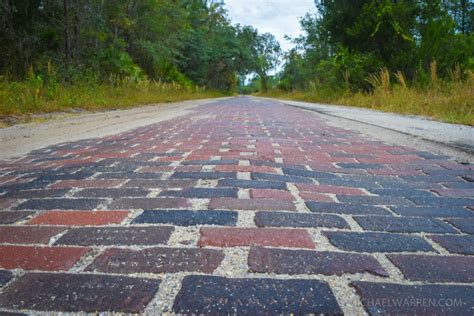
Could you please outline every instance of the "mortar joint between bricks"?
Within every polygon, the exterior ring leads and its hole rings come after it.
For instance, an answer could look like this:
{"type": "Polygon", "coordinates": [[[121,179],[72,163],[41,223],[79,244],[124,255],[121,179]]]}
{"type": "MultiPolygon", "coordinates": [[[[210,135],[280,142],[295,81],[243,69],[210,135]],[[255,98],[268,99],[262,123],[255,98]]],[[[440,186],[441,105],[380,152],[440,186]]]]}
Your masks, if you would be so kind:
{"type": "Polygon", "coordinates": [[[297,210],[297,212],[306,213],[311,213],[309,209],[306,205],[304,199],[300,198],[299,191],[295,184],[291,183],[286,183],[287,188],[294,198],[295,199],[294,204],[297,210]]]}
{"type": "Polygon", "coordinates": [[[395,281],[397,282],[401,282],[405,281],[405,279],[402,272],[388,259],[386,254],[382,253],[373,253],[373,255],[388,274],[390,279],[395,281]]]}
{"type": "Polygon", "coordinates": [[[176,297],[181,288],[182,282],[187,273],[175,273],[165,275],[161,280],[159,288],[154,297],[148,304],[144,311],[144,315],[152,315],[164,313],[172,313],[172,308],[176,297]]]}

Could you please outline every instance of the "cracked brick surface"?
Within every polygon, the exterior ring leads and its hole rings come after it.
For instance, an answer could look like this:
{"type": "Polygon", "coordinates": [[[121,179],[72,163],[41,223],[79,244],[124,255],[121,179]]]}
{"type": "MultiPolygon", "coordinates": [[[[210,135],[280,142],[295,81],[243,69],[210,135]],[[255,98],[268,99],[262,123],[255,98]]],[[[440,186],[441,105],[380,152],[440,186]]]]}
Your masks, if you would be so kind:
{"type": "Polygon", "coordinates": [[[0,162],[0,313],[77,312],[232,314],[364,314],[474,314],[474,272],[474,173],[472,166],[458,163],[443,155],[383,143],[349,130],[328,125],[321,117],[279,103],[243,97],[201,105],[184,116],[114,135],[60,144],[37,150],[25,156],[0,162]]]}

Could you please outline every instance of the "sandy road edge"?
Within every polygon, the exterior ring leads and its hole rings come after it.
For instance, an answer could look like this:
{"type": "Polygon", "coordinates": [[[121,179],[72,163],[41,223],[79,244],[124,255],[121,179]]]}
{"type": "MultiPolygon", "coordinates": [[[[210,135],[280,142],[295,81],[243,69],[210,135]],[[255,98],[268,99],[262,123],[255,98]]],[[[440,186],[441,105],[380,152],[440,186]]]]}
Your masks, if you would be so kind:
{"type": "Polygon", "coordinates": [[[90,138],[106,136],[115,134],[185,115],[191,110],[200,105],[216,102],[222,100],[228,99],[229,97],[219,98],[192,100],[172,103],[148,105],[126,110],[115,110],[100,112],[80,114],[69,117],[57,119],[53,119],[40,123],[34,123],[20,124],[5,128],[0,130],[0,159],[10,159],[22,156],[33,150],[56,144],[90,138]]]}
{"type": "MultiPolygon", "coordinates": [[[[373,138],[389,144],[409,147],[418,150],[422,150],[448,156],[456,162],[474,164],[474,148],[464,147],[459,147],[450,142],[444,141],[437,141],[434,139],[413,134],[410,129],[404,131],[376,125],[369,121],[366,121],[362,118],[358,119],[349,117],[345,117],[333,112],[328,113],[311,107],[312,103],[285,100],[272,98],[254,97],[273,101],[288,106],[295,107],[322,118],[327,123],[335,127],[354,130],[370,138],[373,138]]],[[[405,117],[403,115],[393,114],[370,110],[360,109],[358,108],[353,111],[370,112],[380,116],[385,115],[389,118],[395,116],[402,121],[405,117]]],[[[442,124],[448,128],[451,124],[453,129],[458,128],[460,125],[436,122],[432,122],[435,124],[442,124]]],[[[407,116],[406,119],[411,121],[416,120],[424,121],[422,118],[407,116]]],[[[338,106],[314,104],[315,106],[328,107],[340,107],[338,106]]],[[[353,108],[340,106],[346,111],[351,111],[353,108]]],[[[471,127],[466,127],[471,134],[474,129],[471,127]]]]}

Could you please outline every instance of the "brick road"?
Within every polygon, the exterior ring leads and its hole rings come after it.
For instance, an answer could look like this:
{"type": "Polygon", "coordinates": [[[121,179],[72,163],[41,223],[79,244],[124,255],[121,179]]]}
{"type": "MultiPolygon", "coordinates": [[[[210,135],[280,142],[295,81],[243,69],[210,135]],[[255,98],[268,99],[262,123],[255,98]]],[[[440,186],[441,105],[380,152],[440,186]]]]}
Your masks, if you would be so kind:
{"type": "Polygon", "coordinates": [[[455,163],[445,156],[382,143],[362,136],[352,131],[331,127],[312,113],[274,103],[246,98],[238,98],[201,106],[186,116],[111,136],[62,144],[34,151],[22,158],[0,162],[0,312],[62,311],[67,312],[119,312],[232,313],[245,314],[268,313],[358,313],[424,314],[437,313],[474,314],[474,172],[471,166],[455,163]]]}

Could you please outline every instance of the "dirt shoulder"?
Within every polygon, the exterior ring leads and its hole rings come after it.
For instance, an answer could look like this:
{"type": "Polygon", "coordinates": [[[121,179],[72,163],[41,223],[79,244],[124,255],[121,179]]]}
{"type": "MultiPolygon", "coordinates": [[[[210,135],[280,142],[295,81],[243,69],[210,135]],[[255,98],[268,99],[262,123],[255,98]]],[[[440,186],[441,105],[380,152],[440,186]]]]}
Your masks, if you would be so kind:
{"type": "Polygon", "coordinates": [[[60,116],[57,118],[38,123],[20,124],[5,128],[0,129],[0,159],[7,159],[24,155],[33,150],[55,144],[89,138],[111,135],[139,127],[174,118],[187,114],[188,111],[200,105],[214,102],[221,99],[201,99],[174,103],[150,105],[132,109],[80,114],[68,116],[60,116]]]}

